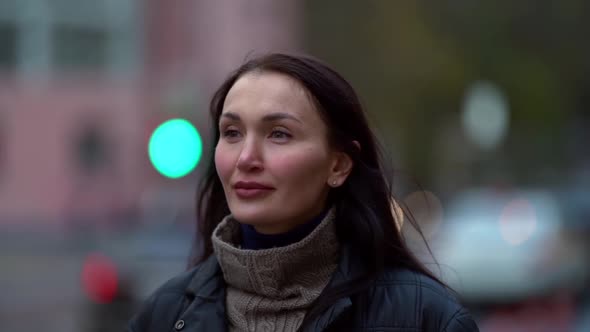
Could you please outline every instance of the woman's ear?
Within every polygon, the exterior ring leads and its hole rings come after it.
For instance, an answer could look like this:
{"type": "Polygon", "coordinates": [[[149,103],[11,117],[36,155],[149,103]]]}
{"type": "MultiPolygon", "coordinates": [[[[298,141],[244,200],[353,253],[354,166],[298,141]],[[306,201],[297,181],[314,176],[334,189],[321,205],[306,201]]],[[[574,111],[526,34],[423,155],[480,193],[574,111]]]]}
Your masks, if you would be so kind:
{"type": "MultiPolygon", "coordinates": [[[[330,174],[328,181],[328,185],[332,187],[338,187],[342,185],[345,181],[351,172],[354,165],[353,161],[349,154],[340,151],[334,153],[334,157],[330,174]]],[[[360,145],[357,140],[352,142],[360,151],[360,145]]]]}

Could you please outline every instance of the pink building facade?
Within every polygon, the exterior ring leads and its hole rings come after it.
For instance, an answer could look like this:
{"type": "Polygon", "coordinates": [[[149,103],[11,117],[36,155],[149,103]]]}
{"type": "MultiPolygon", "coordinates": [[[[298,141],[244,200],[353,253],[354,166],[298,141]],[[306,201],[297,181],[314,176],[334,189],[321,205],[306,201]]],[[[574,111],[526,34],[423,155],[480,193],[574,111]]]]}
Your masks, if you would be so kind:
{"type": "Polygon", "coordinates": [[[140,218],[146,210],[173,205],[172,209],[192,209],[195,183],[204,165],[200,165],[193,174],[178,180],[165,179],[156,173],[149,163],[146,146],[150,131],[160,120],[171,117],[184,117],[192,121],[201,132],[206,147],[213,144],[207,140],[209,126],[206,107],[209,96],[225,75],[248,56],[273,50],[297,51],[300,44],[300,7],[295,0],[283,1],[261,0],[238,2],[228,0],[174,1],[157,0],[83,1],[22,1],[10,0],[0,5],[0,40],[5,45],[0,53],[0,227],[59,228],[77,220],[85,219],[107,224],[126,218],[140,218]]]}

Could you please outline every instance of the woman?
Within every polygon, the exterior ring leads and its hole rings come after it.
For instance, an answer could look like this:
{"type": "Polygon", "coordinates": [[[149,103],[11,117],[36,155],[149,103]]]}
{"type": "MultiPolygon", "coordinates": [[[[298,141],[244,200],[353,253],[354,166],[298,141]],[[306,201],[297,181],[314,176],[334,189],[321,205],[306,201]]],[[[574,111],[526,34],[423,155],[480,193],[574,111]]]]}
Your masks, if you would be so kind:
{"type": "Polygon", "coordinates": [[[280,54],[272,54],[248,61],[234,72],[215,93],[210,106],[211,115],[217,125],[215,155],[199,195],[198,209],[200,237],[204,243],[202,254],[188,271],[168,282],[152,295],[138,315],[130,322],[129,331],[141,332],[158,331],[296,331],[478,331],[474,321],[449,292],[409,251],[402,238],[392,212],[391,186],[386,177],[375,138],[369,127],[357,95],[344,78],[324,64],[312,58],[280,54]]]}

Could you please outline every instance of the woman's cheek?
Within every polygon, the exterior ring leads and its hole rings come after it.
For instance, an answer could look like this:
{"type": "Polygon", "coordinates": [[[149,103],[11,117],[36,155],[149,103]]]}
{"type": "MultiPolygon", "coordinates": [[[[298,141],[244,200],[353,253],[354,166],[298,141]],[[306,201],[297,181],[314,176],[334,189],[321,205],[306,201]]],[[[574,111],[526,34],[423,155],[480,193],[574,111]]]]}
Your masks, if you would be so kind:
{"type": "Polygon", "coordinates": [[[287,180],[291,180],[300,184],[302,180],[319,175],[318,172],[323,173],[325,166],[325,162],[322,157],[323,156],[316,151],[312,150],[301,150],[276,156],[268,161],[268,167],[276,178],[287,180]]]}
{"type": "Polygon", "coordinates": [[[215,164],[217,172],[223,183],[228,179],[232,172],[233,168],[232,157],[227,149],[224,148],[223,145],[218,145],[215,151],[215,164]]]}

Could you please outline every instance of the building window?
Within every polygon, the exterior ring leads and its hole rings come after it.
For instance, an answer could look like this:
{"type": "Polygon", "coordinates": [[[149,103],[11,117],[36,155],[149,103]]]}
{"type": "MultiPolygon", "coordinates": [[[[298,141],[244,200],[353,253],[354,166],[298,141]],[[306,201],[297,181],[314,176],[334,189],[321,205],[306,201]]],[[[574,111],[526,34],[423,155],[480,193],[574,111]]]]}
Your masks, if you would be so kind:
{"type": "Polygon", "coordinates": [[[17,29],[15,25],[8,22],[0,22],[0,69],[9,68],[15,67],[17,58],[17,29]]]}
{"type": "Polygon", "coordinates": [[[60,74],[64,72],[91,71],[116,76],[138,73],[140,62],[142,15],[140,0],[111,0],[107,1],[85,0],[0,0],[0,70],[13,67],[17,75],[60,74]]]}
{"type": "Polygon", "coordinates": [[[105,133],[98,125],[86,125],[81,127],[81,129],[74,138],[74,160],[78,170],[85,175],[94,175],[108,168],[112,161],[112,155],[111,146],[105,133]]]}
{"type": "Polygon", "coordinates": [[[108,50],[109,35],[107,31],[101,28],[67,25],[57,25],[53,31],[53,64],[56,69],[64,69],[104,68],[108,62],[108,50]]]}

